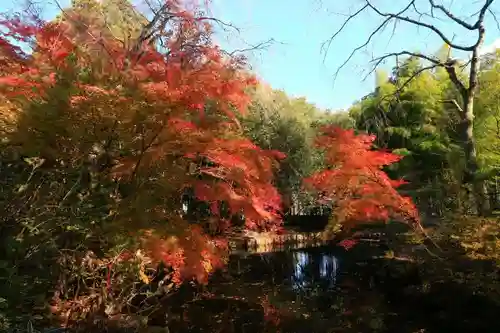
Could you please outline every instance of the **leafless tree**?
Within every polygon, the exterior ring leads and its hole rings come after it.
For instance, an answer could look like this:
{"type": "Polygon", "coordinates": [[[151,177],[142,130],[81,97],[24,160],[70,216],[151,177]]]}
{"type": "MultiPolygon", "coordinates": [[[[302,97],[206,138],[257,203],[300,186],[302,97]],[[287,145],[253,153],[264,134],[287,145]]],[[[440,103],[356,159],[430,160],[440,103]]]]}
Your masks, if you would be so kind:
{"type": "Polygon", "coordinates": [[[439,67],[444,68],[448,74],[449,78],[459,93],[460,99],[448,101],[455,107],[461,120],[459,128],[462,148],[466,159],[466,164],[463,178],[465,184],[472,184],[472,188],[479,214],[487,214],[489,210],[489,202],[486,197],[486,191],[484,181],[477,176],[478,166],[475,140],[473,135],[474,103],[478,85],[478,75],[480,68],[480,51],[485,39],[486,30],[485,25],[485,19],[488,14],[499,24],[492,9],[493,0],[480,0],[475,2],[482,2],[479,10],[474,14],[472,23],[455,13],[448,7],[434,0],[407,0],[404,7],[396,12],[386,12],[379,6],[375,4],[376,0],[361,0],[362,4],[359,8],[346,18],[341,27],[323,44],[327,49],[340,33],[344,32],[355,19],[366,13],[375,14],[382,19],[381,23],[373,29],[362,44],[353,50],[347,59],[337,70],[341,70],[353,57],[356,53],[370,44],[376,36],[391,24],[406,24],[426,30],[440,38],[450,49],[465,52],[471,56],[467,66],[468,76],[467,81],[463,81],[458,73],[464,66],[459,66],[457,61],[449,57],[443,60],[434,55],[411,51],[407,49],[385,54],[372,59],[372,72],[387,59],[407,56],[419,58],[428,64],[411,78],[404,85],[421,72],[439,67]],[[476,38],[469,45],[456,43],[447,33],[438,27],[437,22],[442,18],[451,21],[464,29],[477,34],[476,38]]]}

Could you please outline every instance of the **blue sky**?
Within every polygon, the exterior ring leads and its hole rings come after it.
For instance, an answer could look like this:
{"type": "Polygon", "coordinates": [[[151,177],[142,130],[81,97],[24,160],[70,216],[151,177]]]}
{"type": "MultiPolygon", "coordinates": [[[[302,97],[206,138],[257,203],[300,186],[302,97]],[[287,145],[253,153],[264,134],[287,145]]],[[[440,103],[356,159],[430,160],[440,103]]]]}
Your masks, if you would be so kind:
{"type": "MultiPolygon", "coordinates": [[[[376,15],[363,15],[349,25],[347,30],[336,38],[332,44],[325,59],[320,47],[342,24],[346,18],[345,14],[351,13],[362,6],[363,1],[357,0],[287,0],[213,0],[214,14],[242,28],[241,37],[233,33],[230,43],[237,45],[243,40],[254,44],[272,37],[281,43],[277,43],[266,51],[258,53],[250,58],[259,76],[276,88],[282,89],[295,96],[304,96],[319,106],[336,110],[346,108],[354,101],[373,90],[375,79],[373,75],[363,81],[370,68],[368,64],[372,57],[403,50],[435,52],[443,45],[439,38],[422,29],[418,30],[407,24],[399,24],[393,36],[392,27],[374,39],[372,43],[351,60],[335,78],[336,71],[349,56],[353,49],[363,44],[373,29],[382,21],[376,15]]],[[[474,36],[455,24],[450,24],[450,20],[444,20],[437,25],[457,42],[470,42],[474,36]]],[[[460,0],[454,2],[453,12],[467,16],[476,11],[482,1],[460,0]]],[[[485,45],[490,45],[500,37],[500,33],[494,20],[489,17],[486,23],[488,33],[485,45]]],[[[400,0],[373,0],[372,3],[378,4],[386,11],[395,12],[402,7],[393,6],[396,2],[403,5],[409,2],[400,0]]],[[[500,2],[498,1],[493,10],[500,12],[500,2]]],[[[429,1],[420,0],[422,10],[429,1]]],[[[395,62],[384,65],[388,70],[395,62]]]]}
{"type": "MultiPolygon", "coordinates": [[[[345,20],[345,14],[351,13],[362,6],[362,0],[287,0],[212,0],[212,15],[231,23],[240,29],[239,33],[232,31],[224,32],[219,38],[220,43],[228,50],[246,48],[248,44],[255,44],[272,38],[277,41],[266,49],[248,54],[251,65],[260,78],[275,88],[282,89],[292,96],[303,96],[320,107],[337,110],[347,108],[351,103],[370,92],[375,84],[373,75],[362,81],[369,69],[369,62],[373,56],[403,50],[434,52],[440,48],[442,43],[438,37],[423,29],[417,29],[407,24],[398,24],[393,35],[391,25],[386,31],[374,38],[372,43],[362,50],[335,76],[336,70],[349,56],[352,50],[365,42],[368,35],[380,22],[380,18],[374,15],[364,14],[352,22],[345,31],[334,40],[326,56],[321,51],[321,45],[345,20]]],[[[440,21],[438,16],[438,20],[431,19],[456,42],[470,42],[474,36],[447,20],[440,21]]],[[[453,2],[454,12],[467,17],[477,9],[483,1],[459,0],[440,0],[441,3],[453,2]]],[[[488,18],[486,22],[488,32],[485,45],[489,45],[500,39],[500,33],[493,18],[488,18]]],[[[394,12],[401,8],[394,5],[396,3],[403,5],[408,1],[380,0],[372,0],[386,11],[394,12]]],[[[0,11],[15,8],[15,0],[1,0],[0,11]]],[[[54,6],[46,5],[45,14],[49,17],[57,14],[54,6]]],[[[500,15],[500,0],[491,8],[500,15]]],[[[420,9],[424,10],[428,0],[420,0],[420,9]]],[[[384,66],[388,69],[394,64],[393,60],[384,66]]],[[[68,4],[70,0],[60,0],[61,5],[68,4]]]]}

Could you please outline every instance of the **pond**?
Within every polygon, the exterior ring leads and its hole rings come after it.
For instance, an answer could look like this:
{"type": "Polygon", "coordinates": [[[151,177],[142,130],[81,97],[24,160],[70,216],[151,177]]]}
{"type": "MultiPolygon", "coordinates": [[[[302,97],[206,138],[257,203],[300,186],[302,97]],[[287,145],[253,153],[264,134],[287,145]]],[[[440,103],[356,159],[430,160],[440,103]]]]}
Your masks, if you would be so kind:
{"type": "Polygon", "coordinates": [[[277,283],[292,290],[305,292],[310,288],[327,290],[335,287],[339,270],[339,260],[333,251],[326,251],[323,247],[323,251],[318,249],[308,249],[292,251],[274,252],[245,256],[236,256],[232,257],[229,263],[229,271],[232,276],[237,276],[248,282],[252,281],[256,282],[265,280],[277,283]]]}
{"type": "Polygon", "coordinates": [[[339,247],[323,247],[271,253],[232,256],[225,271],[215,274],[203,292],[205,296],[184,304],[182,318],[172,325],[170,332],[319,332],[427,332],[500,332],[500,327],[496,320],[500,309],[500,305],[484,296],[477,295],[452,282],[428,283],[419,265],[410,261],[395,261],[379,256],[375,258],[372,254],[383,253],[385,249],[369,248],[370,256],[366,256],[366,249],[362,246],[348,252],[339,247]]]}
{"type": "MultiPolygon", "coordinates": [[[[190,303],[184,310],[183,324],[179,331],[186,332],[247,332],[255,333],[279,329],[272,324],[273,318],[269,318],[269,311],[274,312],[279,319],[297,314],[302,320],[310,312],[308,299],[313,300],[318,304],[322,301],[324,307],[329,307],[331,303],[330,297],[336,293],[340,262],[332,249],[326,248],[315,248],[302,250],[231,256],[227,270],[214,275],[207,288],[206,293],[210,296],[190,303]],[[226,319],[231,323],[223,323],[226,319]]],[[[307,328],[299,325],[297,332],[307,328]]],[[[278,325],[283,326],[283,322],[278,325]]]]}

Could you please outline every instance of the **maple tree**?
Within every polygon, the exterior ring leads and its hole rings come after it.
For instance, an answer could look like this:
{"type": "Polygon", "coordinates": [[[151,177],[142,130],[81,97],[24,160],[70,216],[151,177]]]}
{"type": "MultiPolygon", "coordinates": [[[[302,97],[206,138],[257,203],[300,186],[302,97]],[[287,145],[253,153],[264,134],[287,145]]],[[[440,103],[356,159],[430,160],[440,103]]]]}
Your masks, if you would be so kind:
{"type": "MultiPolygon", "coordinates": [[[[26,162],[22,167],[32,172],[32,177],[19,179],[26,185],[10,184],[13,195],[10,212],[19,219],[44,228],[37,241],[46,241],[53,256],[60,258],[60,280],[65,291],[56,298],[53,310],[69,320],[78,320],[68,314],[89,311],[93,301],[91,289],[75,292],[70,285],[81,283],[73,265],[79,262],[107,282],[107,293],[98,292],[102,302],[116,303],[117,298],[123,297],[129,263],[137,262],[128,281],[135,276],[147,283],[160,273],[152,269],[162,261],[169,267],[164,280],[176,284],[193,278],[205,283],[209,273],[221,265],[226,245],[224,239],[214,239],[182,218],[181,195],[186,188],[194,188],[197,198],[210,204],[212,216],[209,222],[226,231],[229,226],[228,220],[220,214],[219,205],[225,201],[231,214],[243,213],[247,228],[277,229],[281,224],[279,213],[281,200],[272,183],[273,169],[283,153],[262,150],[244,136],[234,114],[244,112],[249,100],[246,89],[257,81],[245,71],[244,58],[226,56],[212,41],[212,26],[199,10],[187,10],[181,1],[167,0],[161,8],[169,17],[160,28],[155,27],[157,35],[150,38],[139,36],[137,44],[126,43],[107,32],[99,20],[82,17],[77,6],[52,23],[4,15],[0,39],[1,65],[0,89],[2,97],[11,107],[13,130],[6,135],[10,161],[21,155],[26,162]]],[[[148,25],[145,33],[154,35],[148,25]]],[[[21,234],[27,231],[16,225],[21,234]]]]}
{"type": "Polygon", "coordinates": [[[411,199],[398,194],[397,187],[405,183],[403,180],[391,180],[382,168],[399,161],[402,157],[390,152],[371,150],[375,137],[374,135],[357,134],[352,130],[346,130],[333,125],[329,125],[322,128],[316,140],[317,145],[325,150],[325,161],[327,168],[315,173],[304,180],[305,185],[317,191],[321,201],[327,202],[333,206],[333,223],[329,226],[331,231],[335,231],[340,227],[347,229],[361,223],[388,221],[392,218],[402,221],[414,226],[419,225],[419,216],[416,208],[411,199]]]}

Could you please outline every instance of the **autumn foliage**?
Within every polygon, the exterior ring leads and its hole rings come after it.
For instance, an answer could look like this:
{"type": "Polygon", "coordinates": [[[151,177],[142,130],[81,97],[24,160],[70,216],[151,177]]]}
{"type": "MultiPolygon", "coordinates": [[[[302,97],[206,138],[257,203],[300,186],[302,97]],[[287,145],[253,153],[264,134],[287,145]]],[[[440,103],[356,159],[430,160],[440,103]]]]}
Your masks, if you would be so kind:
{"type": "Polygon", "coordinates": [[[317,191],[322,201],[333,205],[334,218],[335,224],[348,228],[361,223],[382,222],[394,219],[416,226],[419,222],[419,216],[416,208],[411,199],[400,195],[395,189],[406,182],[399,180],[391,180],[382,168],[397,162],[401,159],[401,156],[388,152],[373,150],[372,146],[375,136],[364,134],[357,134],[352,130],[346,130],[333,126],[325,126],[316,140],[316,145],[325,150],[325,161],[328,167],[304,180],[306,185],[317,191]]]}
{"type": "MultiPolygon", "coordinates": [[[[198,228],[189,225],[182,217],[181,196],[186,189],[193,188],[198,199],[209,203],[212,208],[212,222],[225,231],[228,226],[227,217],[219,217],[219,204],[226,202],[231,214],[243,213],[247,227],[280,228],[280,197],[272,184],[273,170],[282,154],[263,150],[242,136],[235,114],[244,112],[249,100],[246,90],[257,81],[244,70],[244,58],[226,56],[211,40],[212,26],[197,12],[185,10],[179,1],[168,0],[162,8],[170,16],[167,24],[158,29],[156,44],[149,39],[128,46],[116,39],[94,20],[81,16],[77,8],[53,23],[7,16],[0,23],[3,27],[0,39],[1,69],[0,86],[2,98],[11,105],[13,131],[8,134],[9,152],[29,160],[35,158],[37,162],[30,165],[36,174],[20,192],[30,204],[14,209],[19,218],[36,221],[50,220],[50,232],[54,233],[54,255],[72,256],[64,262],[82,263],[85,267],[101,267],[97,264],[85,266],[84,259],[91,253],[92,260],[106,264],[108,272],[101,276],[108,286],[108,299],[123,293],[123,284],[114,273],[125,258],[142,262],[139,267],[165,262],[169,272],[164,279],[176,284],[192,278],[205,283],[208,274],[223,263],[222,256],[226,249],[223,239],[213,239],[198,228]],[[80,243],[76,252],[58,250],[75,232],[80,243]],[[46,177],[52,177],[53,185],[48,185],[46,177]],[[143,250],[143,255],[135,256],[136,250],[143,250]]],[[[84,302],[78,298],[89,290],[72,296],[76,300],[65,302],[59,295],[54,310],[64,313],[84,302]]],[[[78,283],[78,277],[71,276],[71,265],[63,266],[67,273],[62,274],[66,283],[78,283]]],[[[141,270],[136,276],[145,282],[152,277],[141,270]]]]}
{"type": "MultiPolygon", "coordinates": [[[[4,178],[5,230],[24,242],[28,265],[58,265],[47,273],[58,282],[50,309],[68,324],[75,323],[92,313],[107,309],[106,316],[121,314],[141,288],[137,282],[157,287],[151,292],[167,292],[188,279],[206,283],[211,272],[223,265],[227,247],[226,233],[231,227],[231,217],[237,214],[244,216],[246,228],[277,231],[281,228],[281,198],[273,183],[275,169],[286,156],[281,152],[262,149],[243,136],[236,115],[243,114],[250,100],[248,90],[257,80],[246,72],[244,58],[226,55],[212,40],[211,22],[198,10],[186,10],[180,1],[167,0],[162,9],[169,17],[159,26],[145,27],[133,42],[125,43],[109,31],[95,10],[85,12],[77,6],[55,21],[43,22],[38,19],[5,16],[0,22],[0,94],[4,117],[3,135],[2,166],[9,175],[4,178]],[[184,217],[181,197],[188,189],[210,207],[209,227],[219,230],[217,238],[198,225],[189,224],[184,217]]],[[[419,221],[410,199],[399,196],[395,189],[397,182],[391,181],[380,167],[399,161],[396,155],[370,150],[373,137],[326,126],[317,144],[326,149],[326,160],[331,167],[308,178],[305,182],[321,193],[323,199],[333,203],[338,221],[348,226],[357,222],[396,216],[411,222],[419,221]]]]}

